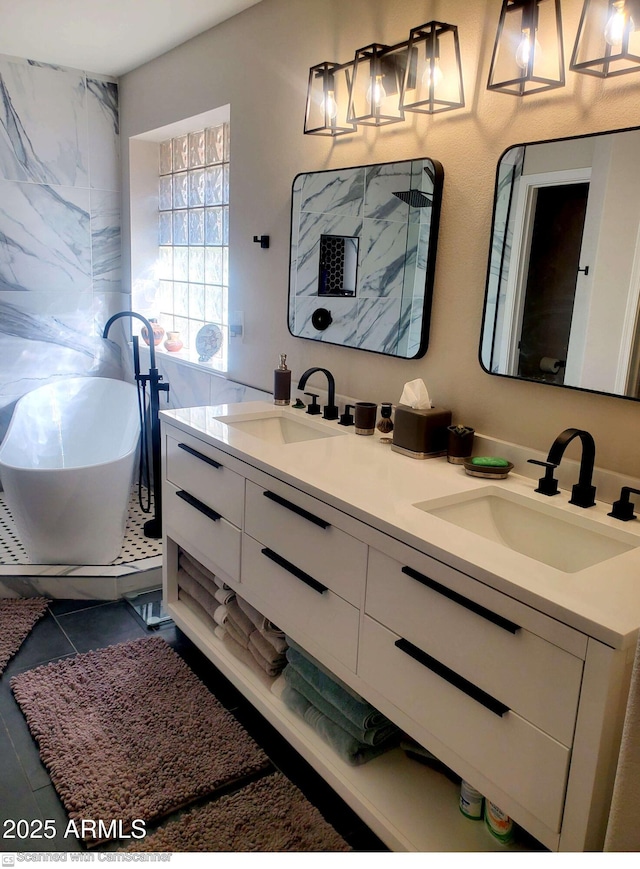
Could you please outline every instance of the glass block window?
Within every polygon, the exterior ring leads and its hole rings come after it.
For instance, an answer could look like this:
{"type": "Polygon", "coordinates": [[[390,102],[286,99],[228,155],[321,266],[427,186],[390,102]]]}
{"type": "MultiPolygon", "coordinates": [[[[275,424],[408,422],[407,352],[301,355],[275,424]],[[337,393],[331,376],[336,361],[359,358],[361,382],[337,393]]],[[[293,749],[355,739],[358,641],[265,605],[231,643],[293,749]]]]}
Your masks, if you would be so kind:
{"type": "Polygon", "coordinates": [[[180,355],[194,362],[209,363],[216,369],[227,370],[228,327],[229,130],[228,122],[217,126],[196,131],[161,142],[159,150],[158,231],[159,257],[159,321],[166,331],[179,332],[183,348],[180,355]]]}

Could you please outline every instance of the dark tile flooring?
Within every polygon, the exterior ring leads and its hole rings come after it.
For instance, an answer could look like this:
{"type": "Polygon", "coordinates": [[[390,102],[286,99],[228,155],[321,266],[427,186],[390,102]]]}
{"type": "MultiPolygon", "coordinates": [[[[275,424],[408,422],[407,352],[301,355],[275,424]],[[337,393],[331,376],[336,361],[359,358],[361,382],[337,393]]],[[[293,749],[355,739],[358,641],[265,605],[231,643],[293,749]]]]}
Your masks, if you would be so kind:
{"type": "Polygon", "coordinates": [[[0,679],[0,852],[83,851],[75,837],[62,838],[67,822],[67,815],[55,791],[24,718],[12,695],[9,683],[12,676],[45,663],[90,650],[154,634],[164,637],[226,708],[230,710],[265,751],[275,767],[293,781],[356,851],[387,851],[385,847],[341,799],[260,715],[172,622],[153,630],[147,628],[125,601],[97,602],[58,600],[52,603],[47,614],[35,627],[0,679]],[[29,838],[24,840],[5,839],[8,819],[29,821],[37,819],[54,821],[58,836],[50,840],[29,838]]]}

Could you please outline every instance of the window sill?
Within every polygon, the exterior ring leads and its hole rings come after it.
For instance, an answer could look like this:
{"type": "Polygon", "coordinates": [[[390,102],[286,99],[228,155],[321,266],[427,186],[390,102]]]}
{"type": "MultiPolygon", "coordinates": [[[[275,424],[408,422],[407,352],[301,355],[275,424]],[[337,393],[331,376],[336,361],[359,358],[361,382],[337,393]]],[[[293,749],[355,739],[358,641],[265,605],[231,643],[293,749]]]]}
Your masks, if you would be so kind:
{"type": "MultiPolygon", "coordinates": [[[[224,359],[214,359],[204,362],[199,361],[197,351],[193,350],[183,349],[179,351],[167,351],[160,345],[155,347],[156,362],[160,362],[163,358],[173,360],[178,362],[182,365],[193,368],[199,371],[203,371],[210,372],[217,375],[226,377],[228,369],[224,359]]],[[[149,349],[147,344],[139,348],[149,354],[149,349]]]]}

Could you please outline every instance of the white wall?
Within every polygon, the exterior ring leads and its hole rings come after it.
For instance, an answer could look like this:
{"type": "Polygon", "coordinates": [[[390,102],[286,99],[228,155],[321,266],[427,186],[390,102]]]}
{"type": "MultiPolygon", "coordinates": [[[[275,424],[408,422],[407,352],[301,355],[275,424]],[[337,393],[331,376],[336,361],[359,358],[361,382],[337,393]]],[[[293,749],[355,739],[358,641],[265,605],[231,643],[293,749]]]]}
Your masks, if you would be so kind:
{"type": "MultiPolygon", "coordinates": [[[[597,443],[596,464],[640,477],[640,408],[636,402],[494,377],[483,372],[477,358],[484,295],[496,165],[503,150],[515,143],[616,129],[640,124],[640,73],[607,81],[567,72],[567,87],[522,99],[485,90],[489,64],[500,8],[498,0],[292,0],[264,0],[256,6],[122,78],[120,86],[124,190],[128,190],[127,138],[228,103],[232,106],[230,307],[244,312],[246,339],[231,346],[230,377],[270,390],[279,352],[286,352],[295,377],[312,364],[331,368],[340,393],[378,401],[398,401],[404,382],[422,376],[435,402],[452,408],[455,421],[474,426],[478,431],[545,450],[566,426],[587,427],[597,443]],[[404,361],[291,337],[286,326],[291,182],[298,172],[427,156],[444,164],[445,182],[429,351],[422,360],[404,361]],[[459,25],[467,107],[434,117],[417,115],[396,126],[366,129],[336,140],[302,135],[308,67],[324,60],[345,61],[359,48],[375,41],[391,44],[407,38],[410,28],[435,19],[459,25]],[[251,241],[254,235],[270,234],[272,247],[265,251],[251,241]]],[[[564,0],[565,55],[568,64],[583,0],[564,0]]],[[[124,214],[125,268],[127,230],[124,214]]]]}

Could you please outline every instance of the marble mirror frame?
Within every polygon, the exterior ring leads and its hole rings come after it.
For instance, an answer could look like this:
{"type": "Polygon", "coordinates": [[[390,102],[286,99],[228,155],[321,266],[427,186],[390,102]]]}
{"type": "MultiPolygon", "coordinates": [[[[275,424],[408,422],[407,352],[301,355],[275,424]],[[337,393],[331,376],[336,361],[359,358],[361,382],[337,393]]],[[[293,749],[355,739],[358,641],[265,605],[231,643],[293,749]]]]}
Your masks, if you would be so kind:
{"type": "Polygon", "coordinates": [[[406,359],[420,358],[427,351],[444,171],[439,162],[426,158],[302,173],[293,178],[292,193],[288,318],[289,332],[294,336],[406,359]],[[345,277],[332,271],[332,280],[325,280],[321,251],[331,250],[345,277]]]}
{"type": "Polygon", "coordinates": [[[640,401],[640,174],[636,162],[640,146],[640,127],[512,145],[503,152],[497,166],[485,296],[479,351],[479,363],[488,374],[640,401]],[[548,257],[546,271],[538,271],[548,248],[536,233],[539,197],[558,204],[548,212],[550,224],[561,214],[570,198],[561,191],[576,190],[581,185],[588,190],[581,205],[566,206],[581,211],[572,245],[566,248],[570,221],[563,216],[555,237],[563,256],[548,257]],[[555,271],[566,271],[564,296],[550,293],[555,271]]]}

